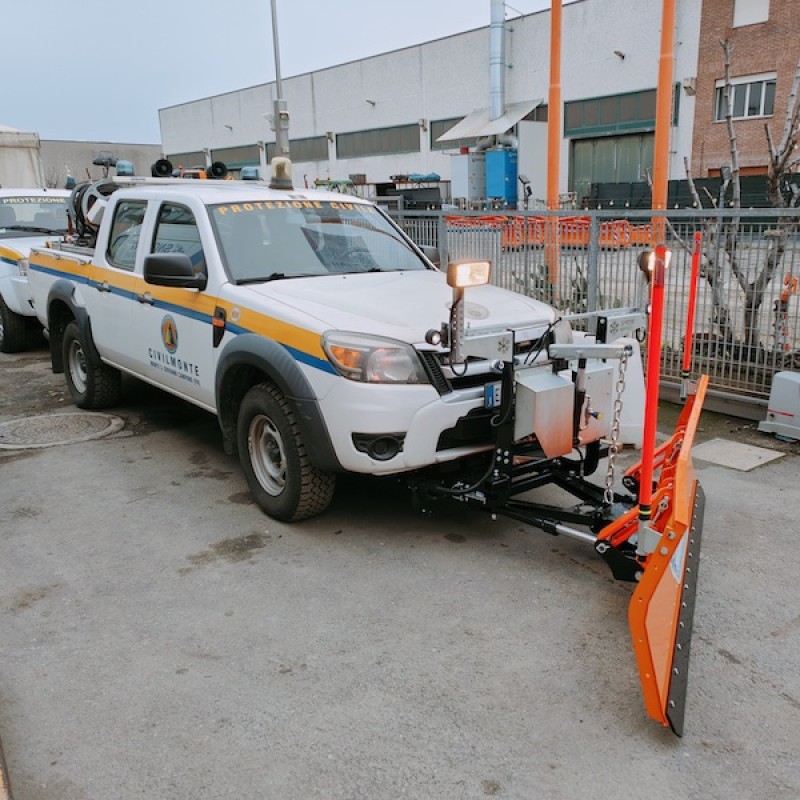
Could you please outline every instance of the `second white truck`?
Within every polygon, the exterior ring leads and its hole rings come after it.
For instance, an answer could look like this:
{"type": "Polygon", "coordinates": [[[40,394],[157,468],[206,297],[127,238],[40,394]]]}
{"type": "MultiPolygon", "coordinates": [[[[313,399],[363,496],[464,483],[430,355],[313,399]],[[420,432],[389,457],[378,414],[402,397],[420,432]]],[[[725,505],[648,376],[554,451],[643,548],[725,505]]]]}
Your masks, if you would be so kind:
{"type": "Polygon", "coordinates": [[[32,307],[27,276],[28,257],[31,247],[44,244],[46,240],[67,233],[66,204],[71,192],[57,189],[3,188],[0,192],[0,352],[9,353],[22,350],[41,337],[41,327],[32,307]]]}

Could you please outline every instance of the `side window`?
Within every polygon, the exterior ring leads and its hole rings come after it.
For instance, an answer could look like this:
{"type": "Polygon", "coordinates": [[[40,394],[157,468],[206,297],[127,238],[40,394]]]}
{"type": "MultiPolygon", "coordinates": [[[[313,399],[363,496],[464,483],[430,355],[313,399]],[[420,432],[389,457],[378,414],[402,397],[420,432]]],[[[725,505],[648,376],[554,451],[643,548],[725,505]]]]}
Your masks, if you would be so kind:
{"type": "Polygon", "coordinates": [[[168,203],[164,203],[161,207],[154,236],[152,249],[152,253],[185,253],[190,259],[196,273],[206,273],[206,265],[199,232],[193,213],[184,206],[168,203]]]}
{"type": "Polygon", "coordinates": [[[145,215],[146,203],[139,201],[122,201],[116,205],[107,253],[108,262],[119,268],[132,271],[135,266],[136,254],[140,237],[142,223],[145,215]]]}

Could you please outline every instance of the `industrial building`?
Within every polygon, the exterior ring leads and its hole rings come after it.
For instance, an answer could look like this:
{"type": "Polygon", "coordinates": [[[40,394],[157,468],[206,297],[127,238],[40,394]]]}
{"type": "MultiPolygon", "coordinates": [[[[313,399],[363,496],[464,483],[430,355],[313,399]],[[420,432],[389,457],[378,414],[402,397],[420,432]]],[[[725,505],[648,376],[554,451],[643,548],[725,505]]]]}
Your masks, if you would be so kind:
{"type": "MultiPolygon", "coordinates": [[[[290,116],[289,136],[297,186],[322,181],[349,181],[374,195],[434,190],[446,201],[494,199],[507,207],[545,199],[547,101],[549,88],[550,10],[508,19],[503,1],[492,0],[490,22],[486,27],[313,72],[283,78],[282,91],[290,116]]],[[[642,182],[652,163],[662,0],[578,0],[563,7],[561,76],[562,118],[560,192],[579,206],[595,183],[642,182]]],[[[723,66],[720,35],[751,42],[745,66],[732,69],[744,107],[735,102],[734,116],[763,131],[764,118],[775,114],[778,138],[797,59],[797,16],[790,13],[791,0],[677,0],[674,61],[674,95],[669,178],[684,179],[687,162],[702,176],[715,174],[731,159],[718,97],[723,66]],[[758,90],[772,101],[754,107],[758,90]],[[745,90],[759,82],[745,103],[745,90]]],[[[265,166],[275,152],[276,135],[266,120],[276,101],[275,81],[158,110],[163,148],[172,162],[186,166],[220,160],[236,171],[243,166],[265,166]]],[[[766,160],[753,140],[750,151],[739,154],[750,168],[765,171],[766,160]]]]}

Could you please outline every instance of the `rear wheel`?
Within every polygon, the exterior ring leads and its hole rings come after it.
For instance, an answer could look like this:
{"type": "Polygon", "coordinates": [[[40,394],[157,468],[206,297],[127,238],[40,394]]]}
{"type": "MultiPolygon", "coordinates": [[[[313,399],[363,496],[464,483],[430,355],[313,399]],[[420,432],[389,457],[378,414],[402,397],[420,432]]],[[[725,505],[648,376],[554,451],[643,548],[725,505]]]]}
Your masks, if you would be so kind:
{"type": "Polygon", "coordinates": [[[17,352],[26,348],[32,340],[32,333],[26,318],[9,309],[1,295],[0,297],[0,352],[9,353],[17,352]]]}
{"type": "Polygon", "coordinates": [[[243,399],[239,412],[237,427],[238,450],[243,470],[254,498],[265,513],[274,518],[285,521],[295,521],[311,517],[324,511],[331,502],[335,487],[335,475],[315,468],[308,458],[295,415],[288,401],[274,385],[260,384],[250,389],[243,399]]]}
{"type": "Polygon", "coordinates": [[[64,331],[62,352],[66,380],[73,401],[79,408],[92,409],[104,408],[115,405],[119,397],[121,381],[120,373],[115,369],[106,365],[88,351],[83,336],[77,323],[73,321],[68,324],[64,331]]]}

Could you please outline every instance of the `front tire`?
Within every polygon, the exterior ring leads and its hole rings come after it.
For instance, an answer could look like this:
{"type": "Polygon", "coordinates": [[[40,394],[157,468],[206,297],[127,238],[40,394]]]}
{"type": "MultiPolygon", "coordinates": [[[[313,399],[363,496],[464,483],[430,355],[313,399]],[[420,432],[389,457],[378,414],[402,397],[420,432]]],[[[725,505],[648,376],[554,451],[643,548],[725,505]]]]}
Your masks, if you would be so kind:
{"type": "Polygon", "coordinates": [[[14,353],[26,349],[32,341],[32,332],[27,319],[11,310],[0,295],[0,352],[7,353],[14,353]]]}
{"type": "Polygon", "coordinates": [[[64,330],[62,355],[66,380],[73,402],[81,409],[96,409],[105,408],[115,405],[119,399],[121,380],[119,371],[103,363],[88,350],[83,336],[77,322],[71,321],[64,330]]]}
{"type": "Polygon", "coordinates": [[[309,518],[323,512],[331,502],[335,487],[335,474],[320,470],[313,466],[306,452],[295,415],[289,403],[276,386],[269,384],[259,384],[250,389],[245,396],[239,410],[237,426],[237,444],[242,468],[255,501],[266,514],[276,519],[289,522],[309,518]]]}

